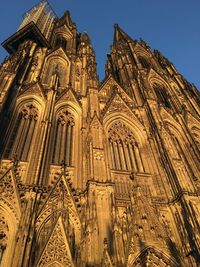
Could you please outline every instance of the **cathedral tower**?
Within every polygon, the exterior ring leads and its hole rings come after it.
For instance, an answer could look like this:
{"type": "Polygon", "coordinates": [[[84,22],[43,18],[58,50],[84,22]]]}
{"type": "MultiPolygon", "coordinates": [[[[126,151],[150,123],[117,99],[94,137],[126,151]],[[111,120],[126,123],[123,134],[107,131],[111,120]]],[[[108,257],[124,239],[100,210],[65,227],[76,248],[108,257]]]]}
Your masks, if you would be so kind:
{"type": "Polygon", "coordinates": [[[200,94],[196,87],[187,82],[171,63],[157,51],[151,49],[143,40],[137,41],[128,36],[117,24],[115,26],[113,43],[107,61],[104,81],[100,83],[97,75],[95,55],[88,33],[79,33],[68,11],[59,19],[46,1],[42,1],[24,15],[24,19],[17,32],[4,41],[2,45],[10,54],[0,66],[0,239],[0,267],[90,267],[94,266],[121,267],[141,267],[145,266],[174,267],[193,267],[200,265],[200,163],[200,94]]]}

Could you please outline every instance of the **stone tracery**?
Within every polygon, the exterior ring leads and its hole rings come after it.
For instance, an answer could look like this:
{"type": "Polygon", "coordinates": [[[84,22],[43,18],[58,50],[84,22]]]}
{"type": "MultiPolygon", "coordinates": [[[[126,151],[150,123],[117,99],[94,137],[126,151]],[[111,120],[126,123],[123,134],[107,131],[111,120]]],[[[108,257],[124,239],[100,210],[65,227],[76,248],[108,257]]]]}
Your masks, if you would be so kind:
{"type": "Polygon", "coordinates": [[[112,164],[112,168],[118,170],[133,170],[134,172],[143,171],[143,166],[138,144],[135,139],[133,134],[129,127],[120,121],[116,121],[113,125],[112,124],[108,131],[108,136],[110,147],[110,151],[112,164]]]}
{"type": "Polygon", "coordinates": [[[166,88],[165,87],[165,86],[155,83],[153,86],[153,88],[159,104],[162,105],[167,108],[171,108],[171,104],[170,102],[168,93],[166,88]]]}
{"type": "Polygon", "coordinates": [[[15,121],[14,126],[13,128],[12,126],[12,131],[9,137],[9,141],[5,152],[5,158],[10,158],[14,157],[14,156],[23,161],[27,160],[33,136],[38,118],[39,111],[37,107],[31,103],[22,106],[15,121]]]}
{"type": "Polygon", "coordinates": [[[57,117],[56,128],[54,146],[52,159],[52,163],[55,164],[61,164],[61,162],[63,162],[68,165],[66,166],[71,166],[73,163],[73,152],[74,132],[74,128],[75,124],[73,115],[67,110],[66,109],[60,111],[57,117]]]}
{"type": "Polygon", "coordinates": [[[4,216],[0,215],[0,264],[3,257],[4,252],[7,246],[8,238],[8,234],[9,228],[8,230],[8,225],[4,216]]]}
{"type": "Polygon", "coordinates": [[[61,227],[60,222],[58,222],[55,227],[49,241],[48,242],[43,254],[42,257],[37,265],[39,267],[48,266],[50,263],[50,266],[72,266],[71,256],[69,250],[69,246],[68,248],[66,242],[65,238],[66,238],[63,233],[63,229],[61,229],[61,227]]]}
{"type": "Polygon", "coordinates": [[[56,267],[73,266],[157,266],[161,267],[181,265],[194,267],[199,246],[198,225],[198,163],[199,129],[193,128],[198,126],[198,95],[194,88],[179,75],[173,65],[151,49],[145,42],[133,40],[116,25],[114,38],[109,57],[105,80],[100,84],[97,76],[95,54],[87,34],[78,32],[67,11],[61,19],[53,16],[46,0],[26,13],[25,22],[17,33],[17,42],[12,37],[5,41],[5,45],[11,53],[11,57],[0,67],[0,108],[4,108],[0,118],[5,126],[5,133],[0,130],[3,136],[0,175],[0,194],[1,206],[9,227],[2,231],[1,216],[0,220],[0,244],[3,266],[13,267],[24,266],[56,267]],[[28,31],[32,18],[47,40],[31,29],[32,41],[25,40],[27,35],[22,35],[24,25],[28,31]],[[176,124],[177,131],[171,131],[164,126],[167,119],[176,124]],[[4,107],[8,108],[9,114],[13,118],[11,127],[6,117],[8,111],[4,107]],[[43,107],[44,115],[41,119],[40,109],[38,103],[43,107]],[[184,260],[178,261],[179,253],[184,260]],[[165,213],[161,226],[159,221],[165,213]],[[177,260],[179,264],[173,263],[173,257],[177,260]],[[35,133],[41,121],[41,128],[35,133]],[[30,99],[21,103],[22,99],[30,99]],[[20,102],[16,110],[15,105],[20,102]],[[47,5],[47,10],[42,8],[47,5]]]}
{"type": "Polygon", "coordinates": [[[47,66],[44,73],[44,83],[48,85],[51,85],[51,77],[56,71],[59,77],[59,87],[65,87],[67,86],[68,78],[68,70],[67,72],[68,63],[61,59],[56,58],[52,57],[50,58],[49,58],[46,64],[47,64],[47,66]]]}

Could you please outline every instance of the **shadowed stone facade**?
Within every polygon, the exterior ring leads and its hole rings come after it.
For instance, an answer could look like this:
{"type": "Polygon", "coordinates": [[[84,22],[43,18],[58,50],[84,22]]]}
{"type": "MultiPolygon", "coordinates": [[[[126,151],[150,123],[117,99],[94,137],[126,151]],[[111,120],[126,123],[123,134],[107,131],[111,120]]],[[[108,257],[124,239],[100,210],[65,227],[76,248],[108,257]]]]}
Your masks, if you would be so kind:
{"type": "Polygon", "coordinates": [[[38,5],[26,13],[18,31],[3,42],[3,46],[10,54],[0,66],[0,215],[0,267],[90,267],[94,266],[115,267],[155,267],[194,267],[200,265],[200,163],[200,96],[199,91],[179,74],[173,65],[157,51],[151,49],[143,40],[137,41],[128,36],[119,26],[115,24],[114,39],[107,61],[104,81],[100,83],[97,75],[95,55],[88,33],[79,33],[68,12],[58,19],[47,2],[41,1],[38,5]]]}

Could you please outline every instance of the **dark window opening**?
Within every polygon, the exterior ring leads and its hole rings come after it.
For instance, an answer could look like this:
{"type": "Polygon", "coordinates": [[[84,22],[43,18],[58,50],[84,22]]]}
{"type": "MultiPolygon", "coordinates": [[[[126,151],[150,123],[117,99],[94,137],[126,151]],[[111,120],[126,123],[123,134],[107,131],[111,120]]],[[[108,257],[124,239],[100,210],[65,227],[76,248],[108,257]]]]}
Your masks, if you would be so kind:
{"type": "Polygon", "coordinates": [[[164,87],[156,86],[155,85],[154,89],[158,102],[164,106],[168,108],[171,108],[171,105],[169,100],[169,96],[165,88],[164,87]]]}
{"type": "Polygon", "coordinates": [[[65,51],[67,48],[67,42],[65,38],[61,37],[57,37],[55,45],[55,47],[62,47],[65,51]]]}
{"type": "Polygon", "coordinates": [[[148,69],[150,66],[150,64],[147,59],[141,56],[139,56],[138,59],[143,68],[148,69]]]}

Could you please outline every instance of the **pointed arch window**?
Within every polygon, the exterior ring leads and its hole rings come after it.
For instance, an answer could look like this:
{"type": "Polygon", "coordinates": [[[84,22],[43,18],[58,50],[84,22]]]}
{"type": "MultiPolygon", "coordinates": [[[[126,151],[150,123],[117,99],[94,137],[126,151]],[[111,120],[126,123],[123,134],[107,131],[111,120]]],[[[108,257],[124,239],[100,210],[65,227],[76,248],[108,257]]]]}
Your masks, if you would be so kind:
{"type": "Polygon", "coordinates": [[[64,110],[59,113],[58,118],[56,122],[56,126],[54,142],[52,159],[52,163],[55,164],[61,164],[61,162],[63,162],[68,166],[72,166],[73,164],[73,156],[74,136],[74,128],[75,124],[74,122],[74,118],[70,112],[66,110],[64,110]]]}
{"type": "Polygon", "coordinates": [[[4,216],[0,215],[0,264],[1,264],[5,250],[6,250],[8,239],[8,235],[9,231],[7,223],[4,216]]]}
{"type": "Polygon", "coordinates": [[[46,69],[44,73],[44,82],[45,84],[50,86],[51,84],[52,76],[56,73],[59,78],[59,87],[65,87],[67,83],[67,66],[63,61],[52,58],[48,61],[46,69]]]}
{"type": "Polygon", "coordinates": [[[38,117],[38,110],[35,106],[31,104],[26,104],[28,105],[24,105],[18,115],[10,134],[6,148],[4,155],[4,158],[8,158],[7,159],[11,158],[16,157],[20,160],[25,161],[28,159],[28,155],[30,150],[31,144],[36,126],[37,121],[38,117]]]}
{"type": "Polygon", "coordinates": [[[143,172],[144,170],[141,155],[140,153],[138,144],[135,139],[133,135],[133,134],[128,126],[119,121],[115,123],[110,127],[108,131],[108,135],[110,150],[111,159],[112,167],[115,170],[124,170],[126,171],[131,170],[135,172],[143,172]]]}
{"type": "Polygon", "coordinates": [[[181,145],[182,142],[180,142],[180,136],[179,138],[177,134],[177,136],[175,135],[171,132],[171,136],[174,146],[177,151],[177,157],[175,158],[182,159],[183,161],[183,162],[188,164],[188,166],[190,165],[188,161],[189,155],[186,155],[187,149],[186,143],[183,147],[183,144],[181,145]]]}
{"type": "Polygon", "coordinates": [[[158,101],[159,103],[160,104],[168,108],[171,108],[171,105],[169,100],[169,96],[165,87],[155,84],[153,87],[158,101]]]}

